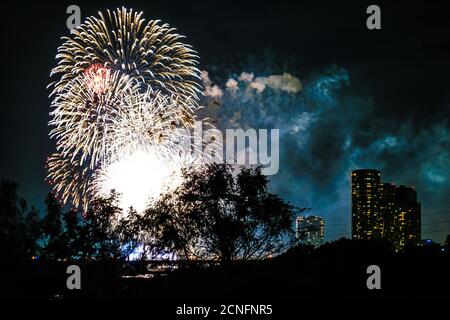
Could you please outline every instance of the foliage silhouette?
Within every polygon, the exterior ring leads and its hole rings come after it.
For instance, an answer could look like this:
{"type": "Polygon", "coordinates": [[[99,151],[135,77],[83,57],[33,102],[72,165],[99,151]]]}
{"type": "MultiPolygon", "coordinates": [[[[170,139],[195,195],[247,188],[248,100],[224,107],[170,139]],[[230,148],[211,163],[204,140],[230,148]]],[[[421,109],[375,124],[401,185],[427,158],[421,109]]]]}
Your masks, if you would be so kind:
{"type": "Polygon", "coordinates": [[[293,222],[296,213],[306,209],[298,209],[285,202],[278,196],[268,192],[268,181],[259,168],[241,168],[238,172],[228,165],[207,165],[204,171],[186,172],[184,183],[172,193],[163,195],[161,199],[147,209],[140,221],[143,231],[150,235],[151,247],[158,248],[160,253],[174,253],[179,257],[185,259],[216,259],[226,264],[234,260],[261,259],[281,252],[294,241],[293,222]]]}
{"type": "Polygon", "coordinates": [[[26,201],[18,197],[17,192],[18,184],[7,181],[2,181],[0,187],[0,260],[7,259],[13,260],[28,259],[32,256],[36,255],[37,251],[37,240],[41,234],[41,226],[38,211],[33,207],[28,211],[26,201]]]}
{"type": "MultiPolygon", "coordinates": [[[[109,196],[105,198],[94,199],[91,203],[87,211],[83,213],[74,209],[63,212],[62,209],[50,193],[46,201],[47,207],[46,214],[43,220],[43,244],[42,252],[45,257],[52,259],[68,260],[79,259],[112,260],[125,259],[134,249],[137,244],[134,238],[137,233],[134,224],[130,223],[132,218],[123,217],[122,209],[118,206],[119,200],[119,195],[113,189],[109,196]]],[[[135,216],[135,211],[130,207],[127,217],[135,216]]]]}

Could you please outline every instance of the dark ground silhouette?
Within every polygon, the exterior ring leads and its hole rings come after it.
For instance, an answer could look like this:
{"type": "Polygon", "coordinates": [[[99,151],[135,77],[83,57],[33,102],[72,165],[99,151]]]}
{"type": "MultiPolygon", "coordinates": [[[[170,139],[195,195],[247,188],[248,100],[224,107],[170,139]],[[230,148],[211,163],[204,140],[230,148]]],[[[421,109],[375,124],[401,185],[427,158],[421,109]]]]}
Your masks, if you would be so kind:
{"type": "MultiPolygon", "coordinates": [[[[232,258],[200,259],[176,261],[129,261],[125,259],[136,245],[136,224],[126,219],[113,224],[109,222],[122,210],[115,205],[117,195],[113,194],[107,199],[95,201],[83,217],[74,210],[64,211],[50,194],[46,200],[47,210],[45,216],[40,216],[35,208],[28,208],[25,201],[17,197],[17,184],[2,181],[0,188],[0,297],[11,299],[61,300],[66,301],[81,299],[144,299],[154,301],[186,301],[221,302],[233,300],[284,301],[335,299],[450,299],[450,250],[448,238],[445,246],[434,244],[416,247],[408,247],[397,253],[388,242],[376,241],[359,241],[343,239],[324,245],[316,249],[306,246],[294,246],[282,254],[269,258],[257,260],[241,255],[239,251],[233,251],[232,258]],[[68,276],[66,269],[71,263],[81,267],[81,290],[68,290],[66,284],[68,276]],[[369,276],[366,271],[371,264],[381,267],[381,290],[369,290],[365,283],[369,276]]],[[[237,208],[241,208],[241,203],[245,203],[244,209],[254,216],[253,223],[276,227],[279,220],[267,219],[266,214],[258,215],[260,205],[269,199],[275,206],[283,209],[282,227],[291,221],[291,208],[265,191],[265,181],[261,180],[259,190],[253,187],[251,176],[244,185],[251,186],[246,192],[258,191],[257,201],[247,202],[250,196],[241,197],[242,193],[230,192],[229,197],[237,208]]],[[[223,254],[247,237],[246,230],[261,230],[246,227],[245,215],[228,217],[226,213],[221,210],[208,212],[211,223],[227,221],[232,222],[233,238],[221,233],[225,228],[218,230],[208,227],[201,236],[209,235],[219,240],[217,244],[226,244],[223,254]]],[[[216,204],[222,196],[210,191],[211,196],[202,189],[200,194],[195,187],[196,194],[207,195],[208,203],[216,204]]],[[[269,236],[277,241],[280,229],[271,227],[269,236]]],[[[266,253],[267,247],[260,247],[260,237],[249,239],[266,253]]],[[[186,239],[170,233],[169,243],[186,239]]],[[[198,212],[201,219],[205,211],[198,212]]],[[[144,219],[146,229],[149,222],[144,219]]],[[[178,230],[170,224],[171,230],[178,230]]]]}
{"type": "Polygon", "coordinates": [[[66,285],[66,268],[71,262],[60,262],[49,260],[33,261],[11,264],[2,263],[2,273],[3,277],[2,296],[12,298],[34,298],[48,300],[97,299],[136,299],[185,301],[219,301],[251,299],[263,301],[276,301],[306,299],[391,299],[404,298],[421,299],[450,298],[450,253],[437,246],[411,248],[402,253],[394,253],[387,244],[378,242],[358,242],[342,239],[315,250],[308,247],[297,247],[278,257],[260,261],[248,261],[226,265],[215,265],[207,267],[198,265],[186,265],[182,268],[150,279],[136,277],[124,278],[125,275],[136,275],[146,269],[146,263],[142,262],[129,263],[125,262],[76,262],[82,269],[82,290],[67,290],[66,285]],[[366,286],[366,268],[374,263],[381,268],[381,290],[368,290],[366,286]]]}

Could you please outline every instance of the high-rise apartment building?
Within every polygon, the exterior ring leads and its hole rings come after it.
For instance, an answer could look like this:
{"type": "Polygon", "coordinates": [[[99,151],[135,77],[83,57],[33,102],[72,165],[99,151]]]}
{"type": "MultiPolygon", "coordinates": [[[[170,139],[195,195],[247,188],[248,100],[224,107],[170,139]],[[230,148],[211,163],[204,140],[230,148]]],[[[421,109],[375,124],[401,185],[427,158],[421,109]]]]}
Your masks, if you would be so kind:
{"type": "Polygon", "coordinates": [[[379,201],[380,195],[381,175],[380,171],[369,169],[362,169],[352,171],[352,237],[355,239],[371,239],[382,238],[383,228],[383,219],[379,201]]]}
{"type": "Polygon", "coordinates": [[[398,187],[390,183],[382,183],[380,171],[369,169],[361,169],[352,171],[352,239],[388,239],[398,251],[409,244],[415,245],[419,243],[421,239],[421,205],[417,201],[417,193],[413,188],[402,186],[398,187]]]}
{"type": "Polygon", "coordinates": [[[321,217],[317,216],[309,215],[311,216],[302,216],[298,217],[296,222],[297,224],[297,239],[301,244],[312,245],[316,247],[320,246],[323,242],[324,236],[324,221],[321,217]]]}

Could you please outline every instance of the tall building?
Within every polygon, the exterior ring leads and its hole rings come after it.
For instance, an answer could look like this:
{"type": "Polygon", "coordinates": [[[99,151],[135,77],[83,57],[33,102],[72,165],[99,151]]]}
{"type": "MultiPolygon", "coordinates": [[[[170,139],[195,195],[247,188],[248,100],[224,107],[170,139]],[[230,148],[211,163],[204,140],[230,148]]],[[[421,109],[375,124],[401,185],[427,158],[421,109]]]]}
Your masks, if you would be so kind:
{"type": "Polygon", "coordinates": [[[312,245],[318,247],[323,244],[324,234],[324,223],[323,218],[318,216],[314,216],[310,215],[311,216],[302,216],[298,217],[296,222],[297,226],[297,239],[301,244],[312,245]]]}
{"type": "Polygon", "coordinates": [[[393,235],[387,239],[391,241],[397,249],[400,249],[407,245],[416,245],[420,243],[421,239],[421,205],[417,201],[417,193],[412,187],[399,186],[395,191],[396,204],[394,214],[396,218],[395,231],[393,235]]]}
{"type": "Polygon", "coordinates": [[[398,223],[397,214],[395,214],[396,210],[396,185],[389,183],[381,183],[379,188],[380,202],[379,200],[380,209],[383,219],[383,238],[386,238],[390,240],[395,238],[396,231],[396,227],[398,223]]]}
{"type": "Polygon", "coordinates": [[[421,236],[421,205],[417,201],[417,193],[413,188],[402,186],[398,187],[393,184],[381,182],[381,174],[379,171],[370,169],[362,169],[352,171],[352,239],[388,239],[398,251],[409,244],[416,245],[420,242],[421,236]]]}
{"type": "Polygon", "coordinates": [[[352,171],[352,238],[360,240],[363,239],[376,239],[382,238],[383,228],[383,219],[379,201],[380,195],[381,175],[380,171],[369,169],[361,169],[352,171]]]}

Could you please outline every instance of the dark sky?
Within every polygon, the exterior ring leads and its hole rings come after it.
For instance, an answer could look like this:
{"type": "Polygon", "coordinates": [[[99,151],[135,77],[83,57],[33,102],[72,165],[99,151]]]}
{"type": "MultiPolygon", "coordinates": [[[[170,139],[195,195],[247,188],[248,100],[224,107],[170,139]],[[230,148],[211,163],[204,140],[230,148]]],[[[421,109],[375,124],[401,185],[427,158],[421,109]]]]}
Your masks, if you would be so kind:
{"type": "MultiPolygon", "coordinates": [[[[0,51],[3,74],[1,78],[1,138],[0,177],[19,182],[22,195],[30,202],[41,208],[45,195],[49,190],[45,183],[45,159],[53,150],[54,144],[48,137],[49,90],[45,88],[49,81],[49,72],[55,64],[56,47],[61,44],[60,37],[68,33],[66,26],[66,7],[71,4],[80,5],[83,17],[95,15],[97,11],[124,5],[142,11],[147,19],[159,19],[177,28],[201,55],[201,68],[206,69],[218,63],[226,65],[249,53],[258,53],[269,47],[279,57],[296,55],[297,60],[292,70],[284,70],[300,78],[303,84],[332,65],[344,68],[349,74],[351,85],[345,89],[343,101],[365,100],[373,108],[367,115],[351,123],[333,116],[328,125],[345,136],[352,132],[352,157],[359,151],[356,166],[371,164],[384,169],[384,177],[399,184],[415,184],[426,217],[431,218],[425,236],[441,241],[450,228],[448,196],[450,190],[449,179],[448,133],[450,69],[450,20],[442,2],[406,1],[375,2],[382,8],[382,30],[370,31],[365,28],[366,8],[373,1],[255,1],[216,2],[210,1],[60,1],[53,3],[38,3],[10,2],[2,4],[2,47],[0,51]],[[384,137],[395,137],[404,151],[370,154],[377,142],[384,137]],[[422,155],[428,152],[439,164],[422,155]],[[342,128],[352,125],[351,131],[342,128]]],[[[339,161],[328,161],[330,148],[323,146],[326,137],[316,133],[310,142],[310,148],[323,165],[335,167],[339,177],[349,168],[349,158],[345,158],[346,166],[342,166],[343,158],[336,157],[339,161]]],[[[344,225],[343,234],[348,231],[349,212],[344,208],[333,210],[333,200],[320,199],[324,204],[317,205],[333,223],[344,225]],[[334,211],[340,219],[332,219],[330,211],[334,211]]],[[[323,192],[328,178],[309,172],[315,192],[323,192]]],[[[306,199],[298,199],[299,205],[315,206],[306,199]]],[[[301,174],[281,175],[287,179],[301,178],[301,174]]],[[[296,202],[296,196],[286,194],[291,201],[296,202]]],[[[331,170],[318,170],[332,174],[331,170]]]]}

